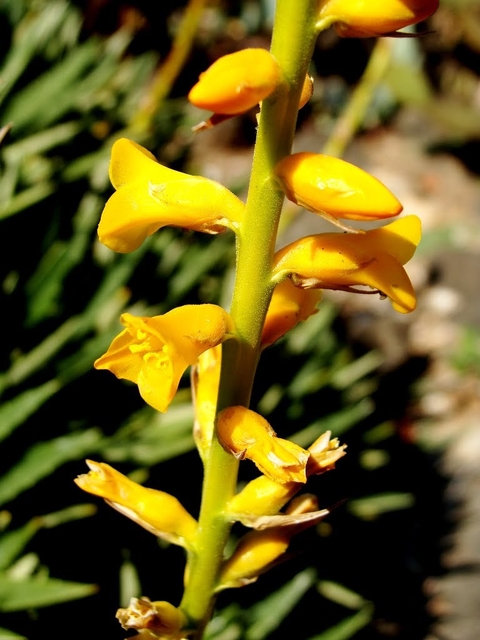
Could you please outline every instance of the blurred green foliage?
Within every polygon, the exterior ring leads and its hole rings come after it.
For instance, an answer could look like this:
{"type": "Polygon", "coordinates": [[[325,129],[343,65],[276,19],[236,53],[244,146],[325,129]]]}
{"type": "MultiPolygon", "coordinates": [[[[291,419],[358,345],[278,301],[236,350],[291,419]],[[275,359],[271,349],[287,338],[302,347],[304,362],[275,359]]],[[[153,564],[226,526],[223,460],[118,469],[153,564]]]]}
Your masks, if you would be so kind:
{"type": "MultiPolygon", "coordinates": [[[[131,255],[114,255],[96,242],[95,227],[109,193],[108,162],[112,141],[127,132],[159,59],[159,51],[147,46],[140,52],[133,46],[138,40],[136,21],[122,20],[109,36],[86,30],[81,8],[66,0],[5,0],[0,6],[0,92],[1,126],[13,124],[0,149],[0,215],[4,250],[0,258],[1,301],[3,313],[0,388],[0,610],[3,614],[0,638],[86,637],[124,637],[113,618],[115,607],[142,593],[154,599],[171,598],[181,587],[181,558],[164,549],[105,508],[84,504],[71,479],[85,470],[84,457],[98,458],[140,473],[143,480],[177,494],[192,511],[197,510],[201,468],[193,454],[192,413],[187,383],[165,416],[144,406],[135,388],[92,370],[92,364],[119,330],[118,315],[127,308],[135,314],[159,314],[180,303],[228,300],[228,281],[234,254],[231,237],[205,238],[165,228],[131,255]]],[[[301,640],[345,640],[370,627],[377,606],[385,607],[371,583],[384,575],[379,569],[366,581],[363,553],[372,555],[376,540],[393,522],[396,542],[404,529],[398,518],[414,504],[415,478],[424,471],[419,459],[410,468],[411,480],[403,483],[405,447],[396,427],[406,392],[390,407],[383,403],[392,381],[380,376],[381,354],[352,347],[347,341],[335,307],[325,300],[318,314],[267,353],[258,373],[255,403],[281,433],[292,432],[294,441],[306,446],[328,428],[337,436],[347,435],[351,451],[346,466],[318,482],[322,508],[352,497],[348,510],[334,509],[331,519],[294,551],[292,566],[246,590],[220,597],[220,613],[209,626],[209,640],[258,640],[286,633],[301,640]],[[286,583],[278,590],[278,574],[286,583]],[[290,614],[300,609],[295,623],[290,614]]],[[[174,164],[182,164],[188,151],[185,133],[192,124],[192,114],[182,97],[169,100],[155,118],[155,130],[142,142],[156,153],[165,148],[174,164]]],[[[205,48],[222,32],[227,14],[244,23],[244,37],[267,31],[272,3],[230,2],[211,6],[214,35],[203,34],[205,48]]],[[[163,9],[174,25],[176,2],[163,9]]]]}

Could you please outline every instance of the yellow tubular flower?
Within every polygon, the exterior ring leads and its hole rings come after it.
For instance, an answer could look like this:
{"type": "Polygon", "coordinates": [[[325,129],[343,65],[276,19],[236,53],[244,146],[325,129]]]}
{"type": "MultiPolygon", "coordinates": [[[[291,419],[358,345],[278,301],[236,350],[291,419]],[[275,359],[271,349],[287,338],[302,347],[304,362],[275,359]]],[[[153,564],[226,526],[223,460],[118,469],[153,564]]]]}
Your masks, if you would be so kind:
{"type": "Polygon", "coordinates": [[[437,10],[440,0],[323,0],[320,4],[318,24],[326,23],[333,24],[339,35],[343,37],[372,37],[384,35],[391,35],[399,29],[415,24],[428,18],[437,10]]]}
{"type": "Polygon", "coordinates": [[[300,206],[316,213],[329,215],[335,218],[357,220],[373,220],[386,218],[398,215],[403,207],[396,197],[377,179],[354,165],[336,157],[306,152],[300,152],[285,157],[275,166],[275,174],[288,199],[300,206]]]}
{"type": "Polygon", "coordinates": [[[262,332],[261,342],[263,348],[271,345],[299,323],[300,321],[304,321],[317,312],[317,305],[321,298],[322,294],[320,290],[305,290],[294,286],[290,280],[285,280],[275,287],[269,307],[262,332]]]}
{"type": "Polygon", "coordinates": [[[285,528],[276,527],[262,531],[252,531],[241,538],[233,554],[225,563],[220,575],[218,590],[228,588],[241,587],[255,581],[260,574],[268,570],[271,566],[287,549],[293,532],[285,528]]]}
{"type": "Polygon", "coordinates": [[[208,233],[219,233],[227,228],[236,229],[242,217],[244,206],[241,200],[221,184],[203,177],[193,176],[170,169],[158,163],[153,155],[135,142],[122,138],[113,144],[110,166],[110,179],[116,191],[106,203],[98,228],[99,240],[112,250],[123,253],[137,249],[145,239],[163,226],[175,226],[208,233]]]}
{"type": "Polygon", "coordinates": [[[192,387],[193,401],[195,410],[194,435],[196,445],[203,460],[210,446],[214,429],[214,425],[219,384],[221,369],[221,344],[217,346],[204,352],[199,357],[196,364],[192,369],[192,387]]]}
{"type": "MultiPolygon", "coordinates": [[[[249,482],[242,490],[231,499],[228,505],[228,512],[232,514],[248,514],[254,516],[274,515],[303,487],[303,483],[293,482],[282,484],[272,481],[268,476],[262,475],[249,482]]],[[[307,477],[318,475],[334,468],[337,460],[345,455],[346,445],[340,445],[337,438],[331,439],[331,432],[327,431],[318,438],[308,449],[310,456],[306,467],[307,477]]]]}
{"type": "Polygon", "coordinates": [[[95,369],[108,369],[119,378],[130,380],[138,385],[140,394],[147,404],[162,412],[166,411],[176,392],[181,378],[187,367],[194,364],[201,353],[219,344],[230,337],[232,330],[232,323],[229,315],[220,307],[210,304],[188,305],[176,308],[161,316],[150,317],[136,317],[128,313],[123,314],[120,319],[125,328],[112,342],[106,353],[94,362],[95,369]]]}
{"type": "Polygon", "coordinates": [[[253,411],[241,406],[234,406],[223,410],[218,417],[217,429],[219,441],[225,449],[240,459],[246,458],[252,460],[260,470],[263,473],[276,482],[281,483],[297,482],[306,483],[306,465],[309,457],[309,453],[294,443],[277,437],[269,423],[261,416],[253,411]]]}
{"type": "Polygon", "coordinates": [[[280,70],[277,62],[267,50],[259,48],[249,48],[221,57],[210,66],[205,72],[201,74],[197,83],[191,90],[188,96],[189,101],[199,108],[212,111],[218,114],[235,115],[245,112],[271,94],[277,87],[281,79],[280,70]]]}
{"type": "Polygon", "coordinates": [[[187,622],[186,617],[181,610],[175,607],[168,602],[164,601],[151,602],[147,597],[140,598],[131,598],[128,608],[118,610],[116,616],[125,630],[133,629],[140,632],[138,637],[147,638],[162,638],[162,640],[182,640],[185,636],[185,629],[187,622]]]}
{"type": "Polygon", "coordinates": [[[105,499],[108,504],[137,523],[156,535],[165,539],[172,543],[189,548],[193,542],[197,526],[197,522],[185,509],[177,499],[168,493],[145,487],[134,482],[107,464],[86,460],[87,464],[90,470],[87,474],[79,475],[74,482],[84,491],[105,499]]]}
{"type": "Polygon", "coordinates": [[[407,216],[385,226],[359,234],[327,233],[304,237],[279,250],[275,255],[273,274],[276,279],[289,276],[296,286],[304,288],[323,288],[356,291],[351,288],[360,285],[367,286],[390,298],[394,308],[401,313],[407,313],[415,309],[416,303],[415,293],[403,266],[411,258],[420,240],[421,234],[421,223],[417,216],[407,216]]]}

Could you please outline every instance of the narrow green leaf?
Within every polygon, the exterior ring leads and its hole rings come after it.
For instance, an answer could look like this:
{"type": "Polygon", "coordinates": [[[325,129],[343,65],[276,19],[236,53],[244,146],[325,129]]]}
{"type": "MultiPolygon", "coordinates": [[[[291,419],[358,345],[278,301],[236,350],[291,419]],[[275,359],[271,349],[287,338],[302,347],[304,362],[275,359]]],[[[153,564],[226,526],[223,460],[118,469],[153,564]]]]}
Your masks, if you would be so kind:
{"type": "Polygon", "coordinates": [[[347,502],[347,507],[349,511],[359,518],[366,520],[374,519],[385,513],[398,510],[411,508],[414,505],[415,499],[412,493],[400,493],[391,492],[366,497],[353,500],[347,502]]]}
{"type": "Polygon", "coordinates": [[[71,582],[50,578],[38,577],[22,580],[14,580],[4,576],[0,576],[0,610],[7,612],[38,608],[86,597],[93,594],[97,591],[97,587],[93,585],[71,582]]]}
{"type": "Polygon", "coordinates": [[[31,539],[39,529],[39,522],[34,519],[30,521],[20,528],[15,530],[0,534],[0,571],[6,570],[20,554],[31,539]]]}
{"type": "Polygon", "coordinates": [[[23,636],[17,634],[12,631],[2,628],[0,628],[0,640],[27,640],[27,638],[23,636]]]}
{"type": "Polygon", "coordinates": [[[315,581],[315,571],[312,569],[306,569],[296,576],[288,583],[256,605],[250,610],[251,620],[250,625],[245,634],[245,640],[263,640],[278,627],[284,618],[291,612],[307,591],[311,588],[315,581]]]}
{"type": "Polygon", "coordinates": [[[94,65],[99,55],[99,42],[95,38],[90,38],[74,49],[62,60],[16,94],[14,98],[8,104],[5,115],[5,120],[15,122],[15,128],[20,129],[26,126],[45,127],[56,120],[72,107],[71,92],[79,78],[89,66],[94,65]]]}
{"type": "Polygon", "coordinates": [[[43,200],[56,191],[56,187],[53,183],[46,181],[25,189],[16,195],[6,203],[0,206],[0,220],[5,219],[23,211],[33,205],[43,200]]]}
{"type": "Polygon", "coordinates": [[[54,379],[34,388],[26,390],[4,404],[0,408],[0,441],[8,437],[13,430],[25,422],[42,404],[56,393],[62,386],[59,380],[54,379]]]}
{"type": "Polygon", "coordinates": [[[313,637],[309,640],[348,640],[354,636],[359,631],[367,625],[372,620],[373,614],[373,606],[369,605],[363,608],[352,616],[346,618],[336,625],[333,626],[324,632],[313,637]]]}
{"type": "Polygon", "coordinates": [[[34,445],[16,465],[0,479],[0,504],[4,504],[52,473],[60,466],[70,460],[82,458],[93,450],[101,439],[101,434],[99,430],[93,428],[83,432],[71,434],[34,445]]]}

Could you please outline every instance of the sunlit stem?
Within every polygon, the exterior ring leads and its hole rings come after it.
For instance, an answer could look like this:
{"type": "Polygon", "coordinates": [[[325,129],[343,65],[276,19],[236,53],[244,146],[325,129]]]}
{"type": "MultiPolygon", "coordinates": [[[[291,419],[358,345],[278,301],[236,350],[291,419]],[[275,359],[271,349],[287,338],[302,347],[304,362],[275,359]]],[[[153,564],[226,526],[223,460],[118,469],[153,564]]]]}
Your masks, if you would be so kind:
{"type": "MultiPolygon", "coordinates": [[[[271,51],[282,69],[284,81],[277,91],[262,103],[245,214],[237,241],[237,269],[231,311],[239,338],[224,343],[218,410],[234,405],[248,406],[260,351],[261,332],[272,292],[271,269],[279,219],[283,202],[283,195],[273,178],[273,168],[278,161],[290,152],[295,129],[300,93],[312,54],[315,41],[315,9],[318,0],[277,0],[271,51]]],[[[237,478],[238,460],[226,453],[215,437],[205,464],[205,475],[196,549],[188,568],[188,581],[181,607],[196,628],[193,640],[200,640],[212,611],[215,585],[231,525],[224,517],[223,513],[227,502],[235,492],[237,478]]]]}

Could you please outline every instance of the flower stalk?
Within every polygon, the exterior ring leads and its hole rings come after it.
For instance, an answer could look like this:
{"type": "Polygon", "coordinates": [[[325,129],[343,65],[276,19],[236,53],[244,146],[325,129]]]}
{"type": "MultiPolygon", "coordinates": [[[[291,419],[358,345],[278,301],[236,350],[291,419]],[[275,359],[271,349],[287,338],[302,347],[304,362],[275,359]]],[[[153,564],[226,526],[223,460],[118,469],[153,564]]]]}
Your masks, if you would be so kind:
{"type": "MultiPolygon", "coordinates": [[[[299,0],[293,3],[288,0],[278,0],[277,5],[271,50],[283,74],[283,81],[277,90],[262,102],[247,201],[240,230],[237,234],[237,271],[230,312],[238,337],[223,344],[222,365],[217,411],[235,405],[248,407],[255,373],[261,349],[261,333],[273,289],[271,274],[276,237],[284,196],[276,184],[273,173],[276,163],[291,151],[300,97],[316,39],[315,22],[316,0],[299,0]]],[[[239,461],[235,457],[226,452],[214,436],[205,467],[204,486],[195,553],[189,566],[189,576],[181,607],[196,627],[193,640],[200,640],[211,613],[214,593],[231,524],[222,514],[235,491],[239,461]]]]}

